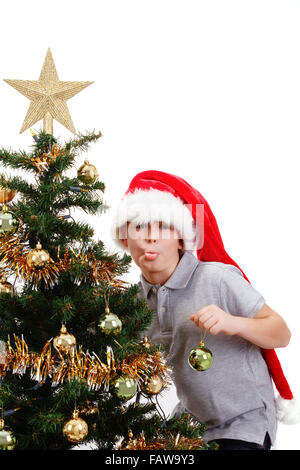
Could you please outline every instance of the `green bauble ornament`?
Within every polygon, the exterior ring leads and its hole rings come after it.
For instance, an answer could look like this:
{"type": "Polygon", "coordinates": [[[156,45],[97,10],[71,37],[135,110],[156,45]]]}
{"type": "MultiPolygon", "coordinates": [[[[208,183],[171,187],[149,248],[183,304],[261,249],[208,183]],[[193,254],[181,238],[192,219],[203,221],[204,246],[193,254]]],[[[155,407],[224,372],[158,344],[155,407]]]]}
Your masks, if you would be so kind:
{"type": "Polygon", "coordinates": [[[114,333],[112,334],[117,335],[121,332],[122,328],[122,323],[118,316],[110,311],[108,306],[105,309],[105,314],[104,314],[99,318],[99,322],[98,325],[101,331],[107,334],[114,333]]]}
{"type": "Polygon", "coordinates": [[[9,211],[7,206],[3,204],[0,214],[0,234],[2,234],[10,232],[15,232],[18,226],[18,222],[14,215],[10,212],[9,211]]]}
{"type": "Polygon", "coordinates": [[[213,355],[211,351],[208,349],[203,346],[205,346],[203,341],[201,341],[199,345],[191,350],[190,352],[188,361],[190,366],[194,369],[198,371],[204,371],[210,368],[212,364],[213,359],[213,355]]]}
{"type": "Polygon", "coordinates": [[[4,427],[4,420],[0,418],[0,450],[13,450],[15,446],[16,442],[16,440],[12,432],[12,431],[7,428],[4,427]]]}
{"type": "Polygon", "coordinates": [[[135,380],[126,375],[123,375],[119,377],[113,382],[114,392],[119,399],[123,401],[127,401],[134,397],[137,392],[137,384],[135,380]]]}

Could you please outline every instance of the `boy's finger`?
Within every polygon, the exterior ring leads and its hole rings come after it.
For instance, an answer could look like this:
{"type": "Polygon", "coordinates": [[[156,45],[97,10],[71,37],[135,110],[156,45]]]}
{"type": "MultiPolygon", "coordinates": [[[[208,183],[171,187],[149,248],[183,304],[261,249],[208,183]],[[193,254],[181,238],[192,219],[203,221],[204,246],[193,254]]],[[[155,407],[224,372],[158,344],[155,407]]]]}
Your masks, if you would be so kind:
{"type": "Polygon", "coordinates": [[[190,316],[190,319],[193,321],[197,320],[195,319],[200,319],[201,321],[202,322],[206,320],[213,315],[214,311],[212,309],[210,305],[208,306],[206,306],[190,316]]]}
{"type": "Polygon", "coordinates": [[[200,327],[201,323],[199,320],[199,319],[196,315],[196,318],[195,316],[193,320],[192,318],[192,320],[197,327],[200,327]]]}
{"type": "Polygon", "coordinates": [[[213,305],[208,305],[200,309],[196,312],[197,315],[201,315],[212,310],[213,305]]]}
{"type": "Polygon", "coordinates": [[[199,316],[198,318],[197,314],[192,314],[194,315],[191,315],[190,319],[195,322],[198,322],[199,320],[199,316]]]}
{"type": "Polygon", "coordinates": [[[214,316],[214,311],[213,313],[210,309],[209,311],[203,312],[202,314],[198,315],[198,317],[202,323],[203,323],[209,319],[213,316],[214,316]]]}
{"type": "Polygon", "coordinates": [[[218,323],[218,320],[216,318],[212,317],[213,318],[208,319],[203,325],[205,329],[209,330],[218,323]]]}

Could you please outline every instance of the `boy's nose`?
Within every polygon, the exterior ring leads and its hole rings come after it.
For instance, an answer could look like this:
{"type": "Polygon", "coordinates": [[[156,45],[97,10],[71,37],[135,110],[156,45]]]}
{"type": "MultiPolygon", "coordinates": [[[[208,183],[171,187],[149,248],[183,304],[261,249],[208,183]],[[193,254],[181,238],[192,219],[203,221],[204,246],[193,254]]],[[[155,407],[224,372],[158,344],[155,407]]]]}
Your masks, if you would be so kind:
{"type": "Polygon", "coordinates": [[[153,237],[149,236],[151,237],[146,238],[147,243],[148,242],[151,242],[154,243],[152,242],[156,243],[157,242],[157,238],[153,237]]]}
{"type": "Polygon", "coordinates": [[[148,232],[146,236],[146,239],[150,241],[155,241],[159,238],[159,234],[158,230],[151,228],[153,229],[148,229],[148,232]]]}

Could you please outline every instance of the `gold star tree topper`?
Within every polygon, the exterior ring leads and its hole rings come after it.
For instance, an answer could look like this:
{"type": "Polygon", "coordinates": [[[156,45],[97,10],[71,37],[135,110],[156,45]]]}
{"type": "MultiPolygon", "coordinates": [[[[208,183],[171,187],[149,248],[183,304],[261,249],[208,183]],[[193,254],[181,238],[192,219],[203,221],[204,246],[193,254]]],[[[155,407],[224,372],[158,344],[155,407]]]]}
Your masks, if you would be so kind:
{"type": "Polygon", "coordinates": [[[5,81],[29,99],[31,100],[27,113],[20,132],[21,133],[33,125],[38,121],[43,119],[43,131],[49,134],[53,134],[53,119],[55,119],[72,132],[76,132],[67,106],[66,101],[81,91],[94,82],[92,81],[84,82],[72,81],[60,81],[56,69],[50,48],[48,49],[40,75],[39,80],[35,81],[31,80],[13,80],[5,79],[5,81]]]}

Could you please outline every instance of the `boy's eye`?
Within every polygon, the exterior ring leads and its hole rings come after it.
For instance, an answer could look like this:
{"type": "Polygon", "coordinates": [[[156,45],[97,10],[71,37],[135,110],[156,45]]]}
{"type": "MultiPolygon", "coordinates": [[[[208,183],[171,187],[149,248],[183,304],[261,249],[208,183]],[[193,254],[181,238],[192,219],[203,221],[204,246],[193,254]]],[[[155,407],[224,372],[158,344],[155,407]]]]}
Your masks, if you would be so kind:
{"type": "MultiPolygon", "coordinates": [[[[161,227],[159,228],[168,229],[169,227],[169,225],[165,223],[160,222],[159,226],[161,227]]],[[[136,227],[134,228],[138,229],[142,229],[146,227],[146,224],[138,224],[134,226],[136,227]]]]}

